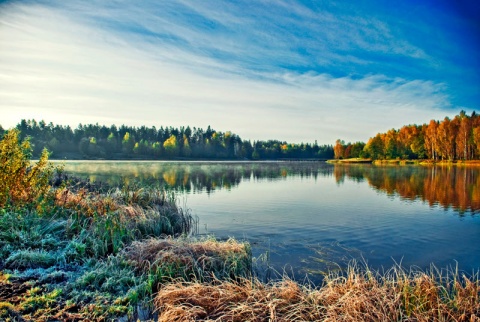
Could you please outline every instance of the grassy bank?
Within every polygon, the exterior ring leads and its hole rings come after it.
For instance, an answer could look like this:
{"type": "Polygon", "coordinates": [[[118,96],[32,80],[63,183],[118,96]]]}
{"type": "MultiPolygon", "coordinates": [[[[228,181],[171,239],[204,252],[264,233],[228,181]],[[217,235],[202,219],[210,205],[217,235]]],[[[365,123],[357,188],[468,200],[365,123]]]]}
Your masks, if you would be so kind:
{"type": "Polygon", "coordinates": [[[424,165],[453,166],[480,166],[480,160],[466,160],[468,161],[460,160],[456,160],[452,161],[448,160],[412,160],[397,159],[393,160],[373,160],[373,164],[381,165],[390,164],[395,165],[397,164],[402,165],[411,164],[424,165]]]}
{"type": "Polygon", "coordinates": [[[365,164],[372,163],[372,159],[360,158],[349,158],[347,159],[337,159],[327,160],[327,163],[331,163],[333,164],[337,163],[344,164],[356,164],[360,163],[361,164],[365,164]]]}
{"type": "Polygon", "coordinates": [[[194,238],[196,222],[189,212],[179,207],[173,195],[162,190],[129,186],[119,188],[101,187],[57,173],[44,154],[36,164],[30,164],[28,142],[18,142],[18,134],[11,130],[0,143],[0,321],[125,321],[148,320],[171,321],[305,321],[327,320],[334,321],[477,321],[480,314],[480,284],[478,276],[468,278],[455,273],[406,272],[399,268],[380,274],[354,266],[343,272],[326,276],[323,285],[316,287],[299,284],[287,278],[267,284],[258,281],[252,274],[252,258],[249,245],[234,240],[218,241],[213,238],[194,238]]]}
{"type": "Polygon", "coordinates": [[[338,164],[364,164],[387,165],[406,165],[410,164],[425,165],[455,166],[480,166],[480,160],[469,160],[465,161],[461,160],[450,161],[448,160],[424,160],[426,159],[419,160],[397,159],[382,159],[376,160],[360,158],[350,158],[348,159],[340,159],[328,160],[327,163],[338,164]]]}
{"type": "Polygon", "coordinates": [[[248,278],[251,274],[251,257],[249,245],[232,240],[220,242],[212,238],[195,239],[190,235],[195,232],[196,222],[189,212],[179,207],[173,194],[160,189],[132,186],[116,187],[100,186],[64,175],[60,166],[56,168],[48,161],[48,155],[45,151],[37,163],[30,162],[31,149],[28,141],[19,142],[17,130],[7,132],[0,144],[0,321],[88,321],[152,319],[155,315],[154,296],[162,286],[175,280],[207,282],[218,279],[231,279],[240,276],[248,278]]]}
{"type": "Polygon", "coordinates": [[[178,207],[172,195],[163,191],[140,189],[132,190],[127,188],[101,193],[83,188],[67,187],[62,184],[58,189],[53,189],[40,201],[26,205],[9,204],[0,211],[0,321],[50,321],[54,320],[81,321],[102,321],[118,318],[124,320],[149,319],[154,317],[153,297],[161,286],[175,280],[204,282],[241,276],[248,277],[251,271],[251,257],[248,245],[231,240],[220,242],[212,238],[197,239],[188,236],[195,228],[195,221],[189,213],[178,207]]]}
{"type": "Polygon", "coordinates": [[[422,165],[430,165],[451,166],[480,166],[480,160],[469,160],[465,161],[461,160],[452,161],[444,160],[439,160],[435,161],[431,160],[419,160],[418,163],[422,165]]]}

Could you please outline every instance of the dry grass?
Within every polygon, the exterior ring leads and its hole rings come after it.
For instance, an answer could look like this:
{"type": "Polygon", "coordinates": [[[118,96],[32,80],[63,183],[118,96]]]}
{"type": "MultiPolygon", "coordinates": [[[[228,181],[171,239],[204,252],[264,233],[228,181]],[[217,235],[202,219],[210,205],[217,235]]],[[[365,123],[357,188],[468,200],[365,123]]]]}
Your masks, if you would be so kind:
{"type": "Polygon", "coordinates": [[[166,191],[154,189],[142,189],[117,191],[102,194],[98,193],[93,193],[84,188],[75,191],[68,188],[56,189],[54,199],[56,205],[64,208],[76,210],[82,212],[85,216],[104,215],[110,212],[117,211],[123,216],[130,218],[135,218],[143,215],[145,209],[160,209],[167,206],[176,205],[166,191]]]}
{"type": "Polygon", "coordinates": [[[362,271],[352,266],[345,276],[333,275],[327,277],[322,287],[316,288],[302,286],[288,279],[272,284],[264,284],[256,280],[243,279],[238,281],[215,281],[211,283],[189,282],[178,282],[167,285],[158,292],[155,302],[159,315],[159,321],[426,321],[480,321],[480,304],[479,300],[480,284],[478,278],[463,278],[461,282],[454,276],[447,279],[420,272],[407,273],[399,268],[381,276],[370,271],[362,271]]]}
{"type": "Polygon", "coordinates": [[[294,282],[288,280],[273,286],[263,284],[257,280],[252,281],[245,279],[238,282],[229,281],[204,284],[198,282],[170,284],[164,287],[157,295],[155,303],[159,311],[159,321],[206,321],[210,320],[227,321],[280,321],[293,321],[304,294],[301,288],[294,282]]]}
{"type": "Polygon", "coordinates": [[[214,278],[234,278],[240,276],[250,276],[251,272],[251,258],[250,249],[248,244],[241,243],[233,239],[222,242],[216,240],[212,238],[199,240],[166,238],[168,239],[152,239],[141,241],[134,241],[123,253],[126,258],[134,262],[137,268],[145,272],[157,271],[166,277],[204,280],[214,278]]]}
{"type": "Polygon", "coordinates": [[[424,165],[429,165],[450,166],[468,166],[466,167],[473,166],[480,166],[480,160],[453,160],[455,161],[447,160],[436,160],[426,159],[424,160],[419,160],[419,164],[424,165]]]}
{"type": "Polygon", "coordinates": [[[85,189],[74,190],[67,188],[55,190],[54,205],[75,214],[81,218],[96,221],[113,221],[109,228],[127,229],[119,237],[126,240],[124,235],[130,235],[130,239],[140,239],[153,236],[168,235],[175,236],[192,233],[195,229],[196,221],[187,210],[178,207],[173,195],[167,191],[156,189],[131,189],[126,186],[122,189],[106,193],[90,192],[85,189]]]}
{"type": "Polygon", "coordinates": [[[358,163],[372,163],[372,159],[364,158],[350,158],[346,159],[338,159],[328,160],[327,163],[339,163],[343,164],[358,163]]]}
{"type": "Polygon", "coordinates": [[[67,188],[62,189],[55,190],[55,204],[60,207],[76,210],[87,216],[91,217],[95,214],[103,215],[109,211],[115,211],[121,206],[111,198],[107,198],[98,194],[89,193],[86,189],[81,189],[78,191],[73,191],[67,188]]]}

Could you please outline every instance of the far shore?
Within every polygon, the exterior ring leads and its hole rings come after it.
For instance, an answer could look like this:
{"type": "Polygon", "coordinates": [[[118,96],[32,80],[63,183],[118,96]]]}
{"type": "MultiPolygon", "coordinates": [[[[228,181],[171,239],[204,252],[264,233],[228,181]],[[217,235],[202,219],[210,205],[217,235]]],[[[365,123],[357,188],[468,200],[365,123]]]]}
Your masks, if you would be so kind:
{"type": "Polygon", "coordinates": [[[327,163],[365,163],[369,163],[371,164],[373,162],[372,159],[362,158],[350,158],[346,159],[339,159],[327,160],[327,163]]]}
{"type": "Polygon", "coordinates": [[[429,165],[452,166],[480,166],[480,160],[428,160],[424,159],[416,160],[398,159],[388,160],[375,160],[364,158],[350,158],[346,159],[339,159],[327,160],[326,163],[339,164],[363,164],[386,165],[429,165]]]}
{"type": "MultiPolygon", "coordinates": [[[[235,163],[264,162],[325,162],[331,164],[362,164],[385,165],[417,165],[430,166],[434,165],[441,166],[480,166],[480,160],[442,160],[420,159],[415,160],[403,159],[394,159],[374,160],[367,158],[329,159],[331,160],[319,159],[263,159],[259,160],[245,159],[204,159],[198,158],[194,159],[186,158],[157,159],[139,158],[124,158],[114,159],[104,158],[106,159],[98,158],[94,159],[90,158],[73,158],[71,159],[51,158],[51,162],[114,162],[153,162],[157,161],[162,162],[231,162],[235,163]]],[[[32,161],[37,161],[37,159],[33,159],[32,161]]]]}

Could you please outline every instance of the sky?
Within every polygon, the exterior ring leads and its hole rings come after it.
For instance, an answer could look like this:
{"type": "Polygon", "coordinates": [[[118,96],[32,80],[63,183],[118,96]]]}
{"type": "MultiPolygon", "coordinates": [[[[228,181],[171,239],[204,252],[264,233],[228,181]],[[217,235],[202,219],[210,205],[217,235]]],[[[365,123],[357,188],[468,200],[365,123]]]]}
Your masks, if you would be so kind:
{"type": "Polygon", "coordinates": [[[296,143],[317,141],[321,144],[333,144],[339,137],[347,142],[366,141],[377,133],[409,124],[421,124],[454,116],[462,110],[480,113],[480,2],[475,0],[395,1],[372,0],[340,1],[261,0],[257,1],[183,0],[142,1],[112,0],[72,0],[0,1],[0,125],[5,129],[13,127],[23,119],[35,119],[76,128],[80,124],[147,126],[189,126],[234,132],[243,139],[256,140],[276,139],[296,143]]]}

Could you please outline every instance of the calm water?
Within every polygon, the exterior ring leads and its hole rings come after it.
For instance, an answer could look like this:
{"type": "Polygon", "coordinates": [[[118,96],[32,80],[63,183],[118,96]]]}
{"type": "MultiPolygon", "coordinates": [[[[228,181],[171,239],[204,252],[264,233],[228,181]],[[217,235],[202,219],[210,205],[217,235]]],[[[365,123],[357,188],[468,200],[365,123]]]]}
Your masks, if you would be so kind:
{"type": "Polygon", "coordinates": [[[354,258],[374,268],[389,268],[397,262],[406,267],[415,266],[425,269],[433,263],[439,268],[458,267],[468,273],[480,270],[480,168],[350,165],[333,165],[317,162],[263,162],[251,163],[221,162],[68,162],[66,171],[98,181],[105,181],[111,184],[139,181],[143,184],[165,186],[178,192],[180,204],[190,208],[192,213],[199,217],[199,234],[213,234],[219,238],[233,237],[250,242],[259,264],[272,267],[280,273],[284,271],[298,279],[308,278],[315,282],[320,280],[322,272],[343,267],[354,258]]]}

